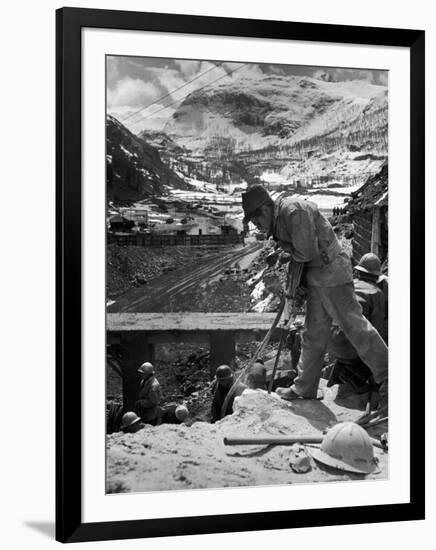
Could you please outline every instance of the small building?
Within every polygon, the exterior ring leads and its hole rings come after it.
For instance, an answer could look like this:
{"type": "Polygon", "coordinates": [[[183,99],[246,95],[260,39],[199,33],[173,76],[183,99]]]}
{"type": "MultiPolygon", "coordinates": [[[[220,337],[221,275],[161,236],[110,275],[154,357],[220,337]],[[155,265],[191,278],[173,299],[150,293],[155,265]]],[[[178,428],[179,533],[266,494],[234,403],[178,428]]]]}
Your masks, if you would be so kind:
{"type": "Polygon", "coordinates": [[[109,218],[109,229],[112,231],[131,231],[134,225],[135,225],[134,221],[128,219],[118,214],[117,214],[109,218]]]}
{"type": "Polygon", "coordinates": [[[353,260],[357,263],[364,254],[372,252],[378,255],[382,263],[387,259],[388,253],[388,163],[385,162],[378,173],[369,177],[365,183],[351,195],[351,199],[346,206],[346,211],[350,214],[354,227],[354,233],[352,241],[353,253],[353,260]]]}
{"type": "Polygon", "coordinates": [[[224,225],[221,225],[221,233],[224,235],[238,234],[238,230],[234,227],[230,225],[226,224],[222,224],[224,225]]]}

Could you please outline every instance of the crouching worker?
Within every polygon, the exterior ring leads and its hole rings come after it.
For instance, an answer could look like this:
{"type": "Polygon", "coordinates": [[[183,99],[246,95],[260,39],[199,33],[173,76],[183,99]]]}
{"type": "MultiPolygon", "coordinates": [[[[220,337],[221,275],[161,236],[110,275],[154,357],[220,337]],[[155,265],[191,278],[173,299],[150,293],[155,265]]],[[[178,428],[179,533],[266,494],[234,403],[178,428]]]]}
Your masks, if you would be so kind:
{"type": "Polygon", "coordinates": [[[233,404],[235,397],[239,396],[248,387],[242,383],[238,383],[234,390],[232,397],[229,400],[225,413],[223,415],[221,410],[225,399],[234,382],[234,376],[229,366],[225,365],[220,365],[216,371],[216,387],[212,402],[211,413],[211,422],[213,423],[220,420],[224,417],[233,413],[233,404]]]}
{"type": "Polygon", "coordinates": [[[137,372],[141,375],[142,379],[140,383],[138,398],[135,404],[135,412],[139,415],[143,422],[154,425],[158,423],[161,413],[160,405],[162,397],[161,388],[159,383],[155,376],[155,371],[153,365],[147,361],[139,367],[137,372]]]}
{"type": "Polygon", "coordinates": [[[134,412],[131,411],[124,414],[121,420],[120,430],[126,433],[135,433],[140,430],[144,428],[145,424],[143,424],[140,417],[134,412]]]}
{"type": "MultiPolygon", "coordinates": [[[[354,268],[355,272],[354,286],[357,299],[361,307],[364,316],[378,332],[385,342],[387,341],[387,312],[385,295],[378,285],[381,275],[381,265],[379,257],[372,253],[366,253],[354,268]]],[[[362,393],[376,389],[377,385],[374,381],[371,371],[361,359],[351,343],[337,324],[333,323],[331,331],[331,336],[328,348],[329,356],[337,360],[329,378],[328,386],[345,383],[349,385],[355,393],[362,393]]]]}
{"type": "Polygon", "coordinates": [[[161,411],[160,424],[181,424],[186,422],[189,418],[189,411],[187,407],[183,405],[179,405],[175,403],[172,403],[162,407],[161,411]]]}
{"type": "Polygon", "coordinates": [[[247,379],[247,383],[249,388],[254,390],[257,389],[267,390],[267,370],[262,361],[256,361],[251,368],[248,374],[247,379]]]}

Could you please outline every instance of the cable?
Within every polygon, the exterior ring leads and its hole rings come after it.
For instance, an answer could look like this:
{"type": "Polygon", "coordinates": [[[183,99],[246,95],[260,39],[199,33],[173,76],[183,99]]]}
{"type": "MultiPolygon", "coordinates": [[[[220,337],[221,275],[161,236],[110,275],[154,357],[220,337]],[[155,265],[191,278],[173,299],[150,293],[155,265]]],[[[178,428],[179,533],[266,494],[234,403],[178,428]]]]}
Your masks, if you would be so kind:
{"type": "MultiPolygon", "coordinates": [[[[133,122],[132,126],[133,126],[148,119],[149,118],[153,117],[158,113],[166,109],[171,106],[184,100],[187,96],[184,97],[184,98],[176,100],[166,106],[164,106],[153,113],[146,117],[144,117],[136,122],[133,122]]],[[[226,74],[221,76],[209,83],[196,89],[195,92],[199,91],[228,76],[232,74],[243,67],[244,66],[248,64],[246,63],[245,63],[240,66],[226,74]]]]}
{"type": "MultiPolygon", "coordinates": [[[[193,82],[214,69],[222,65],[222,61],[197,76],[179,87],[156,100],[144,107],[133,113],[119,121],[123,123],[130,118],[135,115],[157,103],[164,99],[193,82]]],[[[157,78],[156,76],[154,80],[157,78]]]]}

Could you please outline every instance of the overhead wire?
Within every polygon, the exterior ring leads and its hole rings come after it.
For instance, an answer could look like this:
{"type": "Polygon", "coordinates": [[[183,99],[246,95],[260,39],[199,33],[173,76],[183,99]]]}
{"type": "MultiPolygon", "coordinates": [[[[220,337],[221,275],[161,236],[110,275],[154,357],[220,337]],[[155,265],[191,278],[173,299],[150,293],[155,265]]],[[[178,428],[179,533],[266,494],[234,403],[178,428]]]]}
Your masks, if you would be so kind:
{"type": "MultiPolygon", "coordinates": [[[[183,97],[185,98],[180,98],[172,102],[158,110],[143,118],[137,121],[132,123],[132,127],[139,123],[149,118],[153,117],[160,112],[179,102],[183,101],[187,96],[183,97]]],[[[195,90],[196,92],[201,90],[228,76],[234,73],[242,68],[248,64],[244,63],[235,69],[224,75],[222,75],[216,79],[200,87],[195,90]]]]}
{"type": "MultiPolygon", "coordinates": [[[[189,81],[187,82],[156,100],[145,106],[133,113],[131,113],[123,119],[119,121],[123,123],[127,120],[152,106],[153,105],[160,102],[179,90],[185,87],[196,80],[203,76],[209,72],[221,66],[223,62],[220,62],[212,67],[201,73],[189,81]]],[[[157,78],[155,77],[153,81],[157,78]]]]}

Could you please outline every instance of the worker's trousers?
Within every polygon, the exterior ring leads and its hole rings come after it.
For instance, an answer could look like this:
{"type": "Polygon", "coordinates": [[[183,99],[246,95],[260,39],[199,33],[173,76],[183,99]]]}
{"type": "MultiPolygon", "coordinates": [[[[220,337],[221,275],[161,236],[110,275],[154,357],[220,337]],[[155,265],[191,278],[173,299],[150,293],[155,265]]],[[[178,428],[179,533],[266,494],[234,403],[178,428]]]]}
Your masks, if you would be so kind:
{"type": "Polygon", "coordinates": [[[308,290],[306,310],[306,318],[302,341],[302,348],[297,370],[298,374],[291,389],[303,397],[316,398],[325,353],[330,336],[332,320],[335,320],[353,346],[364,363],[370,368],[376,382],[380,383],[388,378],[388,349],[385,343],[377,331],[363,315],[361,307],[355,295],[353,283],[333,287],[318,287],[310,286],[308,290]]]}

